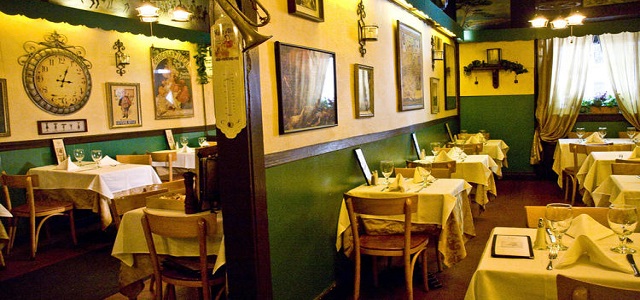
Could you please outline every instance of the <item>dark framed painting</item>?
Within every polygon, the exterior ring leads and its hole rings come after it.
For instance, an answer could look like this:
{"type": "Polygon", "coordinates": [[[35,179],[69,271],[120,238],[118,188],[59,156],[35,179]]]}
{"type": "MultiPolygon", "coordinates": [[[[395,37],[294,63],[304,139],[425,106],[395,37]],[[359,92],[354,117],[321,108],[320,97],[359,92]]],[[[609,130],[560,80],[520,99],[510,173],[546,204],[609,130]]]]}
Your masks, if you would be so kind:
{"type": "Polygon", "coordinates": [[[337,103],[335,53],[333,52],[277,42],[275,42],[275,51],[278,97],[279,127],[280,134],[292,133],[306,130],[337,126],[337,103]]]}
{"type": "Polygon", "coordinates": [[[0,79],[0,136],[10,136],[10,130],[9,113],[8,109],[7,88],[6,79],[0,79]]]}
{"type": "Polygon", "coordinates": [[[140,92],[140,83],[119,83],[107,82],[106,84],[108,117],[110,128],[137,127],[142,126],[140,92]]]}
{"type": "Polygon", "coordinates": [[[446,110],[452,110],[457,108],[458,98],[458,68],[456,59],[455,46],[450,44],[444,44],[444,79],[445,101],[444,105],[446,110]]]}
{"type": "Polygon", "coordinates": [[[189,71],[190,57],[189,51],[158,48],[151,47],[151,57],[153,77],[153,91],[155,107],[155,119],[165,119],[193,117],[194,113],[191,80],[191,76],[189,71]]]}
{"type": "Polygon", "coordinates": [[[397,39],[396,43],[397,67],[397,77],[399,97],[399,111],[415,110],[424,108],[423,68],[423,56],[422,37],[421,32],[399,21],[397,23],[397,39]]]}
{"type": "Polygon", "coordinates": [[[359,64],[355,64],[354,68],[355,96],[356,118],[365,118],[374,116],[374,90],[373,71],[373,67],[359,64]]]}
{"type": "Polygon", "coordinates": [[[288,0],[288,12],[291,14],[314,21],[319,22],[324,22],[324,7],[323,0],[288,0]]]}
{"type": "Polygon", "coordinates": [[[439,78],[431,77],[430,80],[430,94],[431,108],[431,112],[432,114],[436,114],[440,112],[439,105],[438,93],[439,85],[439,78]]]}

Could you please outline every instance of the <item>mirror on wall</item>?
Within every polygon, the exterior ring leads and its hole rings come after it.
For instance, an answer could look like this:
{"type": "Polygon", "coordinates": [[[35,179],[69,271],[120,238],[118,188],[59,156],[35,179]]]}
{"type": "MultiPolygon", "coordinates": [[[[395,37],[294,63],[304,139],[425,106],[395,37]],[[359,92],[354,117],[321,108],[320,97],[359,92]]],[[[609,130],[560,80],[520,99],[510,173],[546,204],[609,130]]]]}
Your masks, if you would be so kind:
{"type": "Polygon", "coordinates": [[[444,46],[444,74],[445,104],[445,110],[451,110],[457,108],[458,98],[458,83],[457,81],[459,69],[457,65],[456,54],[456,50],[455,46],[447,43],[444,46]]]}

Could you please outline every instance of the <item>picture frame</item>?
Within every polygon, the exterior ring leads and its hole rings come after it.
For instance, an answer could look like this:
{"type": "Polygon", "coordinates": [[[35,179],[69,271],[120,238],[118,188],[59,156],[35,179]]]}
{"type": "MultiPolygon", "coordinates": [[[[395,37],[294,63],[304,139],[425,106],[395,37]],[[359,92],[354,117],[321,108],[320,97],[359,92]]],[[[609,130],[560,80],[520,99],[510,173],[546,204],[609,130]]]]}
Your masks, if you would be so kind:
{"type": "Polygon", "coordinates": [[[114,128],[137,127],[142,126],[140,91],[140,83],[124,83],[106,82],[105,84],[107,97],[106,97],[108,113],[109,128],[114,129],[114,128]]]}
{"type": "Polygon", "coordinates": [[[415,151],[416,151],[417,159],[421,159],[421,149],[418,142],[417,137],[415,133],[411,133],[411,137],[413,146],[415,151]]]}
{"type": "Polygon", "coordinates": [[[335,52],[282,43],[275,41],[275,51],[278,97],[279,129],[280,134],[284,134],[329,127],[338,126],[337,111],[337,102],[335,52]]]}
{"type": "Polygon", "coordinates": [[[399,98],[398,107],[399,111],[404,111],[420,109],[424,109],[423,56],[422,36],[421,32],[405,24],[398,20],[397,25],[396,54],[397,52],[397,77],[399,98]]]}
{"type": "Polygon", "coordinates": [[[361,148],[357,148],[353,150],[355,154],[357,162],[362,173],[364,177],[365,181],[367,185],[371,185],[372,184],[371,180],[372,174],[369,168],[361,148]]]}
{"type": "Polygon", "coordinates": [[[453,135],[449,125],[449,123],[445,123],[445,127],[447,132],[447,134],[449,138],[450,142],[455,142],[454,135],[453,135]]]}
{"type": "Polygon", "coordinates": [[[173,134],[171,129],[166,129],[165,132],[165,137],[166,135],[168,145],[170,150],[176,150],[176,145],[173,134]]]}
{"type": "Polygon", "coordinates": [[[8,107],[7,88],[6,79],[0,79],[0,132],[0,136],[11,136],[10,128],[9,111],[8,107]]]}
{"type": "Polygon", "coordinates": [[[324,22],[324,0],[288,0],[288,13],[310,20],[317,22],[324,22]]]}
{"type": "Polygon", "coordinates": [[[37,121],[38,133],[40,135],[56,134],[69,133],[86,132],[88,131],[86,119],[73,119],[69,120],[47,120],[37,121]]]}
{"type": "Polygon", "coordinates": [[[431,110],[431,114],[435,114],[439,113],[439,103],[438,94],[439,82],[439,78],[431,77],[430,80],[430,90],[431,110]]]}
{"type": "Polygon", "coordinates": [[[63,139],[52,139],[52,144],[57,163],[58,164],[59,164],[64,161],[67,157],[66,149],[65,148],[63,139]]]}
{"type": "Polygon", "coordinates": [[[190,63],[190,54],[188,50],[180,50],[159,48],[151,47],[151,60],[153,79],[153,90],[155,110],[155,119],[189,118],[194,116],[193,91],[191,86],[190,63]]]}
{"type": "Polygon", "coordinates": [[[456,59],[456,50],[455,46],[447,43],[444,43],[444,57],[445,55],[444,64],[444,91],[445,89],[444,98],[444,102],[445,110],[452,110],[457,108],[458,98],[458,72],[459,72],[456,59]]]}
{"type": "Polygon", "coordinates": [[[356,118],[368,118],[374,116],[374,75],[373,77],[374,67],[360,64],[355,64],[354,67],[355,98],[356,118]]]}
{"type": "Polygon", "coordinates": [[[494,48],[490,49],[487,49],[487,64],[495,65],[500,64],[501,58],[501,49],[499,48],[494,48]]]}

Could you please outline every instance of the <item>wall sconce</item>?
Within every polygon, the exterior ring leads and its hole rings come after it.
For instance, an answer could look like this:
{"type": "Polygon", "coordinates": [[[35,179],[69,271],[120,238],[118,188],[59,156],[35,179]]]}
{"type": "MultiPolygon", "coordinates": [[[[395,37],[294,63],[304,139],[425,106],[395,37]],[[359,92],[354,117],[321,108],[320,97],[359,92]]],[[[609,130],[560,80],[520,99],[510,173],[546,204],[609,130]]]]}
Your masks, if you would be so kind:
{"type": "Polygon", "coordinates": [[[432,70],[435,70],[435,61],[444,59],[444,52],[442,49],[442,41],[439,37],[435,36],[432,36],[431,38],[432,66],[432,70]]]}
{"type": "Polygon", "coordinates": [[[365,45],[367,41],[377,41],[378,37],[378,25],[365,25],[364,19],[366,15],[365,9],[362,0],[358,4],[357,12],[359,16],[358,25],[358,38],[360,47],[359,51],[362,57],[366,54],[366,50],[365,45]]]}
{"type": "Polygon", "coordinates": [[[126,65],[130,64],[130,57],[129,55],[124,53],[125,47],[123,43],[118,39],[113,45],[113,49],[117,51],[115,53],[116,69],[117,67],[116,73],[118,73],[121,77],[127,71],[123,69],[127,66],[126,65]]]}

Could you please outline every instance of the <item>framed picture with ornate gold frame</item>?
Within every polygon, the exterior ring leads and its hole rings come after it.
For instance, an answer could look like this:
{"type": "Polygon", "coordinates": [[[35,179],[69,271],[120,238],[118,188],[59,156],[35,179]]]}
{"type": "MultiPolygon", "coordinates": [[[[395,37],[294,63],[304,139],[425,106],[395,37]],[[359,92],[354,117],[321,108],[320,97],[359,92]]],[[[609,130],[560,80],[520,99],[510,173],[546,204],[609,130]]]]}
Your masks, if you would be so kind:
{"type": "Polygon", "coordinates": [[[355,98],[356,118],[365,118],[374,116],[374,90],[373,67],[359,64],[354,64],[355,98]]]}
{"type": "Polygon", "coordinates": [[[0,79],[0,136],[10,136],[10,129],[9,114],[8,107],[7,92],[7,88],[6,79],[0,79]]]}
{"type": "Polygon", "coordinates": [[[423,67],[423,52],[421,32],[399,21],[397,23],[397,39],[396,43],[397,55],[397,69],[399,100],[398,107],[399,111],[415,110],[424,108],[423,67]]]}
{"type": "Polygon", "coordinates": [[[107,82],[106,85],[109,126],[111,128],[136,127],[142,126],[140,92],[139,94],[140,84],[136,83],[119,83],[107,82]]]}

